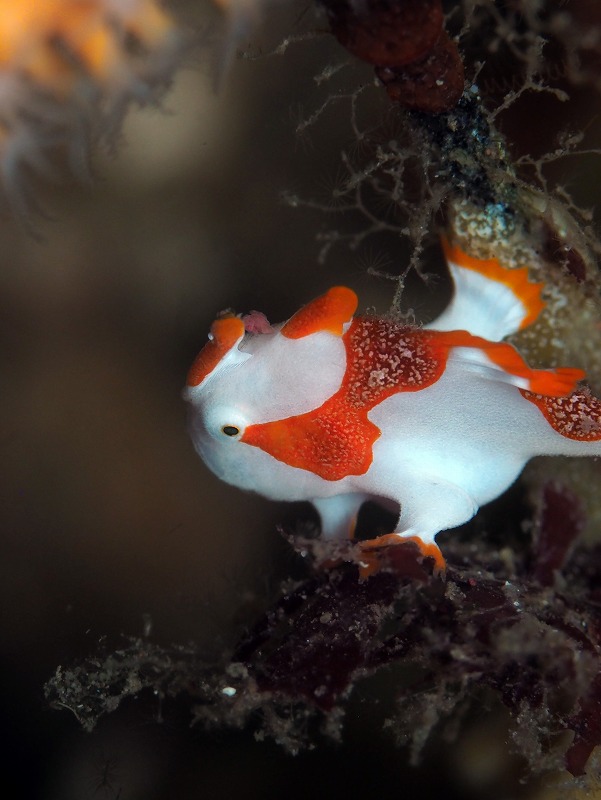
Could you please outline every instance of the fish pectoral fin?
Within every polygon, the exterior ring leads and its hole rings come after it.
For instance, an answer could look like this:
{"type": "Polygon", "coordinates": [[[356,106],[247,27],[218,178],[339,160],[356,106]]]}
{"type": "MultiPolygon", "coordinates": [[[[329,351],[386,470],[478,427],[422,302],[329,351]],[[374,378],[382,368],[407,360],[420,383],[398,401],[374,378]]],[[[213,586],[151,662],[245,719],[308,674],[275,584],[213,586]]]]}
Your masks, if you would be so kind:
{"type": "Polygon", "coordinates": [[[361,507],[369,497],[360,493],[349,493],[314,499],[311,501],[320,516],[322,537],[328,540],[348,540],[354,537],[358,514],[361,507]]]}
{"type": "Polygon", "coordinates": [[[422,540],[418,535],[405,535],[398,533],[382,535],[376,539],[360,542],[360,553],[359,572],[361,580],[365,580],[385,568],[394,568],[394,563],[387,556],[386,550],[403,546],[408,546],[412,549],[417,548],[419,555],[426,559],[433,559],[433,575],[444,579],[446,572],[446,562],[440,549],[436,543],[422,540]]]}

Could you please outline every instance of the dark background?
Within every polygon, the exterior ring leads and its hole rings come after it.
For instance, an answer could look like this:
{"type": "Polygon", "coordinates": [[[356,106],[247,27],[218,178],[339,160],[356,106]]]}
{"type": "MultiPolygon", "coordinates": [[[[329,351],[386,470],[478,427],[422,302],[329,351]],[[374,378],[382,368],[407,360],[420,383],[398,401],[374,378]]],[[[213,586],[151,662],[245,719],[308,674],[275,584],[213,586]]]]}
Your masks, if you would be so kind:
{"type": "MultiPolygon", "coordinates": [[[[384,265],[394,273],[409,251],[406,243],[374,238],[356,252],[338,246],[321,265],[316,234],[337,224],[327,212],[286,206],[279,195],[286,190],[327,204],[340,175],[340,151],[356,145],[347,101],[338,102],[305,137],[295,137],[294,127],[331,95],[372,81],[371,69],[352,64],[328,84],[313,80],[326,66],[348,60],[336,43],[324,34],[290,47],[284,56],[264,55],[290,33],[316,27],[303,3],[274,8],[252,40],[256,60],[236,60],[224,67],[214,41],[216,14],[203,6],[196,10],[202,44],[179,73],[161,109],[131,110],[115,155],[94,153],[96,181],[89,187],[67,183],[39,190],[50,219],[36,219],[37,239],[7,214],[1,221],[0,326],[2,332],[0,413],[2,548],[0,567],[0,719],[3,755],[0,781],[9,796],[55,800],[255,797],[410,796],[460,798],[542,796],[536,787],[519,785],[520,761],[506,751],[507,719],[499,710],[475,712],[456,744],[433,747],[421,769],[408,768],[406,754],[381,730],[384,715],[373,686],[348,709],[348,735],[343,746],[319,742],[315,751],[292,758],[270,743],[255,742],[251,733],[190,731],[187,700],[160,705],[154,696],[131,702],[86,735],[69,712],[49,709],[42,688],[59,664],[66,666],[95,651],[105,636],[105,647],[119,646],[121,635],[140,635],[150,619],[152,642],[195,642],[210,655],[219,654],[266,605],[277,581],[291,569],[295,559],[275,531],[288,509],[224,486],[203,467],[188,439],[181,390],[188,365],[205,340],[211,320],[223,308],[263,310],[274,322],[289,317],[301,304],[338,281],[358,291],[362,307],[388,308],[394,286],[367,276],[367,267],[384,265]]],[[[584,127],[591,142],[599,129],[598,95],[585,86],[568,105],[536,96],[507,116],[505,126],[519,150],[554,148],[554,136],[567,126],[584,127]]],[[[574,159],[557,170],[582,199],[594,202],[599,162],[574,159]]],[[[422,315],[443,302],[446,285],[443,278],[429,288],[412,279],[405,303],[422,315]]],[[[387,106],[382,93],[370,88],[363,109],[365,127],[378,123],[387,106]]],[[[433,234],[431,260],[433,271],[441,261],[433,234]]]]}

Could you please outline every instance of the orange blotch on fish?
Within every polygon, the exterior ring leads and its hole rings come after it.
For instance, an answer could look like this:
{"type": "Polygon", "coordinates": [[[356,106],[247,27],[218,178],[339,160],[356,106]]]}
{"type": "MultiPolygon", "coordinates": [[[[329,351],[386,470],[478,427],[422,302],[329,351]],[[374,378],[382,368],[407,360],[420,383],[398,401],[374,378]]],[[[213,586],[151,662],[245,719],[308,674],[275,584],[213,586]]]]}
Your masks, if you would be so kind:
{"type": "Polygon", "coordinates": [[[322,331],[329,332],[341,337],[344,324],[350,322],[357,307],[358,302],[356,294],[346,287],[338,286],[333,288],[304,307],[298,312],[283,326],[281,333],[288,338],[297,339],[322,331]]]}
{"type": "Polygon", "coordinates": [[[213,322],[210,331],[210,340],[199,353],[188,372],[187,381],[187,386],[197,386],[214,370],[224,357],[242,338],[244,334],[244,324],[241,319],[232,316],[222,318],[213,322]]]}

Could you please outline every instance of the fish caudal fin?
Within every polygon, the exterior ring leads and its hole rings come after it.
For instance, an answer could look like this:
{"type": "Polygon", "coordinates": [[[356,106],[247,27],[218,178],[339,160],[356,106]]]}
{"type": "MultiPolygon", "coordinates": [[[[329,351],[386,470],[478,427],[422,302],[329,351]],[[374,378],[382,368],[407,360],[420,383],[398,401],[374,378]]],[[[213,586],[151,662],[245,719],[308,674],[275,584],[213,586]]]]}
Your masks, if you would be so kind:
{"type": "Polygon", "coordinates": [[[459,247],[451,245],[443,239],[443,246],[454,286],[454,295],[447,309],[435,320],[425,327],[440,331],[463,330],[492,341],[498,341],[526,327],[535,321],[544,306],[541,296],[542,284],[530,282],[527,268],[507,269],[495,259],[480,260],[467,255],[459,247]]]}

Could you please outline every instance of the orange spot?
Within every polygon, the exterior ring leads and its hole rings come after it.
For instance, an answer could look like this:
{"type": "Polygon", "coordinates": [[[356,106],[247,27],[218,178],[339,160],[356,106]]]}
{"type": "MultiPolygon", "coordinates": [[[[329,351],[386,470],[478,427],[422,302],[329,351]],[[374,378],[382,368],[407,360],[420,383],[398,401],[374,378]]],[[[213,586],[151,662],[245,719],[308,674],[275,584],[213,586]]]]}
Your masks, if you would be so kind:
{"type": "Polygon", "coordinates": [[[302,308],[282,327],[281,333],[290,339],[299,339],[317,332],[324,331],[341,336],[343,332],[343,325],[351,320],[357,308],[358,300],[354,292],[346,287],[336,286],[331,289],[302,308]]]}
{"type": "Polygon", "coordinates": [[[582,388],[566,397],[548,397],[523,390],[520,391],[524,397],[538,407],[549,423],[558,433],[567,438],[585,442],[601,441],[601,400],[591,394],[587,387],[582,388]]]}
{"type": "Polygon", "coordinates": [[[366,473],[372,461],[372,446],[380,435],[380,429],[355,411],[345,412],[336,395],[318,410],[279,421],[248,426],[242,438],[243,442],[258,447],[289,466],[309,470],[327,480],[339,480],[349,475],[360,475],[366,473]]]}
{"type": "Polygon", "coordinates": [[[482,350],[490,360],[508,374],[528,380],[530,390],[538,394],[555,397],[567,395],[585,375],[584,371],[574,368],[560,368],[553,370],[532,369],[513,346],[504,342],[492,342],[481,337],[475,336],[466,331],[435,332],[441,343],[444,343],[447,348],[456,347],[476,348],[482,350]]]}
{"type": "Polygon", "coordinates": [[[213,322],[210,331],[212,337],[199,353],[195,359],[188,373],[187,380],[187,385],[192,387],[200,384],[206,376],[210,374],[222,359],[238,342],[244,336],[244,325],[241,319],[233,316],[221,318],[213,322]]]}
{"type": "Polygon", "coordinates": [[[327,480],[333,481],[367,472],[373,460],[373,445],[380,435],[380,429],[368,419],[368,412],[380,402],[398,391],[415,391],[425,388],[438,380],[444,370],[447,354],[436,347],[434,333],[404,326],[385,319],[358,317],[344,336],[347,366],[341,388],[319,408],[307,413],[277,421],[248,426],[241,440],[260,448],[286,465],[307,470],[327,480]]]}
{"type": "Polygon", "coordinates": [[[476,272],[492,280],[507,286],[522,303],[526,310],[526,315],[519,326],[521,330],[535,321],[545,305],[541,298],[543,283],[530,283],[528,268],[505,268],[495,259],[489,259],[481,260],[468,255],[457,246],[452,246],[445,237],[442,237],[442,245],[447,261],[452,262],[462,267],[476,272]]]}

